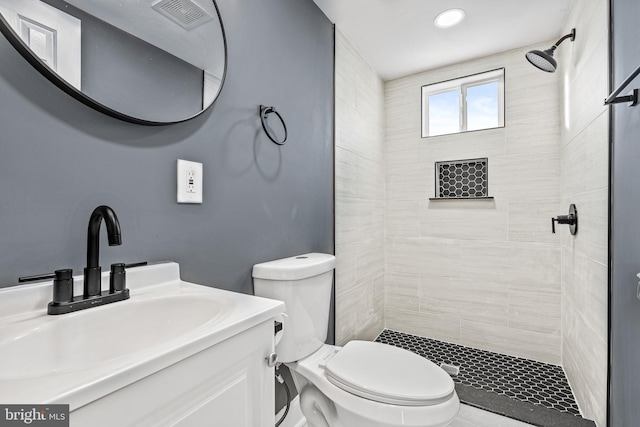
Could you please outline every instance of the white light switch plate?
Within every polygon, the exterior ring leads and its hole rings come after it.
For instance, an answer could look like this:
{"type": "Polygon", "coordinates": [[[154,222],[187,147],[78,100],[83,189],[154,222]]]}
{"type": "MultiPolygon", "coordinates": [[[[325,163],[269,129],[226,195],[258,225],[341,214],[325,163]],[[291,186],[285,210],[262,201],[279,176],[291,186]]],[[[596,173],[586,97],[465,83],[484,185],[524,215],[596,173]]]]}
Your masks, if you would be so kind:
{"type": "Polygon", "coordinates": [[[177,162],[177,203],[184,203],[201,204],[203,199],[203,164],[201,163],[183,160],[178,159],[177,162]]]}

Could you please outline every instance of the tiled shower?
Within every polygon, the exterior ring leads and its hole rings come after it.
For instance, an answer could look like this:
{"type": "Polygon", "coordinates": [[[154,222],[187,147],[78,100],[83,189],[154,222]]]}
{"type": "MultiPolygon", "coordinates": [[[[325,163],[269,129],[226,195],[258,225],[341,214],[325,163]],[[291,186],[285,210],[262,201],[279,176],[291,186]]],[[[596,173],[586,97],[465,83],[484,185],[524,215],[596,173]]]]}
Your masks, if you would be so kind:
{"type": "Polygon", "coordinates": [[[562,366],[583,415],[605,427],[607,347],[607,253],[608,115],[602,102],[608,91],[607,3],[602,1],[574,2],[564,29],[577,28],[576,41],[559,51],[559,72],[547,74],[528,65],[523,54],[532,48],[547,48],[554,40],[382,83],[346,37],[336,31],[336,340],[339,345],[351,339],[374,339],[385,329],[562,366]],[[505,128],[421,139],[420,86],[505,67],[505,128]],[[435,163],[486,157],[488,172],[488,199],[466,200],[435,200],[435,163]],[[550,217],[568,213],[569,203],[576,203],[580,214],[580,232],[574,237],[562,226],[552,235],[550,217]]]}

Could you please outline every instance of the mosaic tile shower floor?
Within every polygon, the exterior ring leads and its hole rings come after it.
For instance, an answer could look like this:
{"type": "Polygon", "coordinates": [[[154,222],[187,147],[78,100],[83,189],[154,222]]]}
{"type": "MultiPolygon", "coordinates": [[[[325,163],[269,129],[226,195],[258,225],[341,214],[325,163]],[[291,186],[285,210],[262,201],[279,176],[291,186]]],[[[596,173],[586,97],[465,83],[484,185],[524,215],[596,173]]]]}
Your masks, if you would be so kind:
{"type": "Polygon", "coordinates": [[[378,337],[376,341],[403,348],[414,352],[439,365],[443,363],[458,366],[460,370],[458,375],[452,377],[455,383],[480,389],[539,406],[580,417],[579,411],[562,368],[558,366],[453,344],[385,329],[378,337]]]}

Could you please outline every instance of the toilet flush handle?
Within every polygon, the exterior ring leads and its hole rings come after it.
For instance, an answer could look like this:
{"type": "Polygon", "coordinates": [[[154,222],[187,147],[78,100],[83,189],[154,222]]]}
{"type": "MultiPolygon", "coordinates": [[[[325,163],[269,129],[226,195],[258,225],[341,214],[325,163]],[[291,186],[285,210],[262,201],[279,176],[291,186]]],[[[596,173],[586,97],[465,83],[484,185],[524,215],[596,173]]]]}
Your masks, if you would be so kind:
{"type": "Polygon", "coordinates": [[[275,367],[278,362],[278,358],[276,353],[275,352],[270,354],[264,359],[266,359],[268,367],[270,368],[275,367]]]}

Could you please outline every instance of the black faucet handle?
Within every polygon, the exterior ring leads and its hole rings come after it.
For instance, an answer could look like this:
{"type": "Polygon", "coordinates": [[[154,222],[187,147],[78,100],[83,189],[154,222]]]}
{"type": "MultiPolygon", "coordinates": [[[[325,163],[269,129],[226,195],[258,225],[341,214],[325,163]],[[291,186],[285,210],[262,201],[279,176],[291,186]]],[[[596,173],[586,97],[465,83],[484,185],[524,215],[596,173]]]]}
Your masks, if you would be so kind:
{"type": "Polygon", "coordinates": [[[59,270],[56,270],[54,274],[53,289],[53,304],[71,302],[73,299],[73,288],[74,286],[73,273],[72,269],[63,269],[59,270]]]}
{"type": "Polygon", "coordinates": [[[73,275],[73,270],[71,269],[59,269],[61,270],[56,270],[54,273],[54,279],[57,280],[68,280],[72,279],[73,275]]]}
{"type": "Polygon", "coordinates": [[[24,283],[54,279],[55,278],[55,274],[47,273],[46,274],[42,274],[30,276],[23,276],[18,278],[18,282],[20,283],[24,283]]]}
{"type": "Polygon", "coordinates": [[[123,263],[117,263],[111,264],[110,279],[110,288],[109,292],[112,293],[119,292],[123,291],[126,287],[126,265],[123,263]]]}

